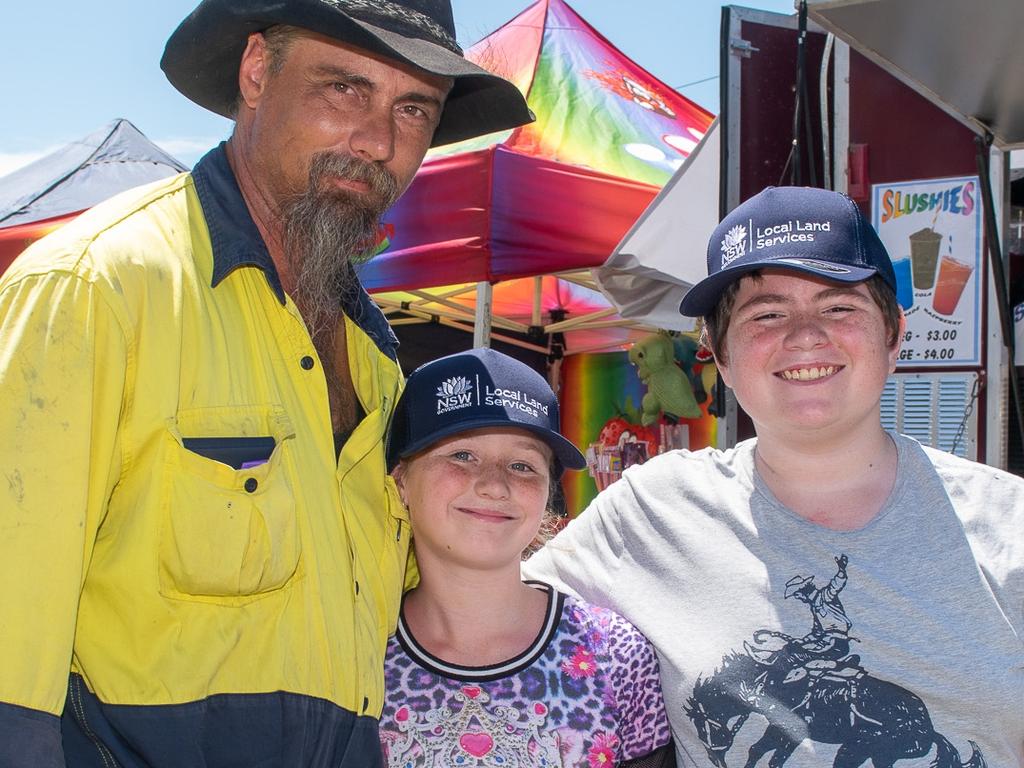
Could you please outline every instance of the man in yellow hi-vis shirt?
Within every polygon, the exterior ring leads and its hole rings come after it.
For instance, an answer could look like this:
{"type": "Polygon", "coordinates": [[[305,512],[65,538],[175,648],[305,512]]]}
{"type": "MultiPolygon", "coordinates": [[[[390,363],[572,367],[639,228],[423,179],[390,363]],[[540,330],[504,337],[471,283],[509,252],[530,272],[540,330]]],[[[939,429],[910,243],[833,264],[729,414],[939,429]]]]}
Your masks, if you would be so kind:
{"type": "Polygon", "coordinates": [[[394,336],[354,276],[351,263],[375,251],[380,215],[410,183],[428,147],[522,124],[531,116],[515,86],[466,62],[456,44],[449,0],[204,0],[171,36],[161,64],[173,84],[192,100],[237,122],[231,139],[205,156],[190,173],[130,191],[101,204],[23,253],[0,282],[0,585],[0,766],[288,766],[374,767],[381,760],[375,725],[382,706],[382,653],[398,608],[408,546],[408,523],[384,464],[383,434],[401,384],[394,336]]]}

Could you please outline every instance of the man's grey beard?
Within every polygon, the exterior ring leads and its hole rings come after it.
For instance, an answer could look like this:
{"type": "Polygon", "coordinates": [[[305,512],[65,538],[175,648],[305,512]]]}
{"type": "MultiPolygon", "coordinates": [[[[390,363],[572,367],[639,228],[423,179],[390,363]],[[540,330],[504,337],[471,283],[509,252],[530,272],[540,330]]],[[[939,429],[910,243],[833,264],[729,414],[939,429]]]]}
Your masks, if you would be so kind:
{"type": "Polygon", "coordinates": [[[381,217],[397,198],[400,191],[395,177],[384,167],[344,154],[322,152],[312,157],[307,190],[283,205],[283,245],[293,278],[292,295],[315,342],[325,333],[331,338],[345,298],[358,290],[359,284],[349,265],[363,263],[373,256],[381,217]],[[331,181],[338,178],[366,182],[371,189],[362,194],[335,187],[331,181]]]}

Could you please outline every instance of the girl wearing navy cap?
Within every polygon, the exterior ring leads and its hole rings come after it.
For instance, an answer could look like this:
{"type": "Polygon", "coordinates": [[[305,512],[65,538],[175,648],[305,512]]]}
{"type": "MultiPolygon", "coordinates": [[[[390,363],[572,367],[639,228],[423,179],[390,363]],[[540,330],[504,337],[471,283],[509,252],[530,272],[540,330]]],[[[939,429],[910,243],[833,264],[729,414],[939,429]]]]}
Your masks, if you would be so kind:
{"type": "Polygon", "coordinates": [[[411,518],[420,581],[403,601],[397,632],[389,641],[385,663],[386,701],[380,724],[383,749],[388,766],[671,766],[675,764],[654,654],[646,639],[620,616],[558,592],[544,583],[520,581],[520,555],[535,538],[548,508],[552,489],[564,468],[581,469],[586,463],[581,453],[559,433],[558,403],[546,381],[528,366],[493,350],[472,350],[428,363],[412,373],[396,409],[389,437],[388,464],[411,518]]]}

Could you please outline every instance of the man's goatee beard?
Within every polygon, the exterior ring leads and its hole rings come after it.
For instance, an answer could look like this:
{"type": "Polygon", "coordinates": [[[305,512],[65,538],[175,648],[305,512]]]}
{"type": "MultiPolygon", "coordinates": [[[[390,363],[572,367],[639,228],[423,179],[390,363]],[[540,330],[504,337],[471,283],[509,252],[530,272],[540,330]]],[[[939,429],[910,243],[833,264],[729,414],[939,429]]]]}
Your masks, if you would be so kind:
{"type": "Polygon", "coordinates": [[[314,340],[325,334],[331,335],[346,297],[358,290],[359,284],[349,265],[364,262],[372,257],[382,216],[399,195],[398,185],[393,175],[383,167],[346,155],[324,152],[314,156],[311,162],[308,187],[304,193],[287,202],[283,208],[284,249],[293,277],[292,295],[314,340]],[[365,182],[371,189],[362,194],[332,186],[334,178],[365,182]]]}

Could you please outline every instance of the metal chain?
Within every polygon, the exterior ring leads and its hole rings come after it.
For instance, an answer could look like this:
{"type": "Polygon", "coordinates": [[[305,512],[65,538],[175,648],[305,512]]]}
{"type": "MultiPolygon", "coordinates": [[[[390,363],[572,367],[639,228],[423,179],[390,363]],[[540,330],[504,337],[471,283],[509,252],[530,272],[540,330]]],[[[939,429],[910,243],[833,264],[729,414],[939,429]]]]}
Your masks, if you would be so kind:
{"type": "Polygon", "coordinates": [[[979,373],[975,378],[975,380],[969,400],[965,408],[964,416],[959,426],[951,447],[949,452],[955,454],[962,438],[967,424],[973,412],[974,406],[978,396],[982,376],[979,373]]]}

